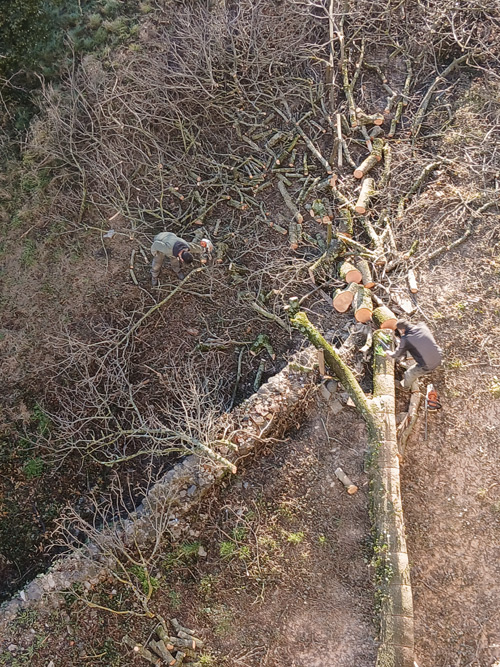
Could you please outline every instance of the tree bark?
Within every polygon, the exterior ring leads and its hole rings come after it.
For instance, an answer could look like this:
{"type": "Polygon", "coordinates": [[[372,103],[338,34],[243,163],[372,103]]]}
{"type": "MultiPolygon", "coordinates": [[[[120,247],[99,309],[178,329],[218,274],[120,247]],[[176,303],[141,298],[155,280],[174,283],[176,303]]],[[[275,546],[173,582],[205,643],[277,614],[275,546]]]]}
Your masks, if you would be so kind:
{"type": "Polygon", "coordinates": [[[339,270],[339,274],[342,279],[343,280],[348,283],[360,283],[362,279],[362,275],[360,271],[352,264],[348,262],[344,262],[341,266],[339,270]]]}
{"type": "Polygon", "coordinates": [[[381,329],[388,329],[395,330],[398,319],[396,316],[387,306],[384,305],[377,308],[373,311],[372,318],[377,327],[381,329]]]}
{"type": "Polygon", "coordinates": [[[364,215],[368,209],[370,197],[375,193],[374,182],[374,178],[365,178],[362,184],[361,190],[355,207],[355,212],[358,214],[364,215]]]}

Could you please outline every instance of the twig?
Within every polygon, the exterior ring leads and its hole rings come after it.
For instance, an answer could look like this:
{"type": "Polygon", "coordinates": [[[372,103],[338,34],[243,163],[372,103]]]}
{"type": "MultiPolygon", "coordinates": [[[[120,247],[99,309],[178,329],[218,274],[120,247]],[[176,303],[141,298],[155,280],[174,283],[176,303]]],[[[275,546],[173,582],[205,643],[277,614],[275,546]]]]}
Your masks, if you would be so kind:
{"type": "Polygon", "coordinates": [[[298,123],[294,123],[297,130],[303,139],[310,151],[318,160],[325,168],[328,174],[332,174],[332,169],[330,165],[326,159],[322,155],[302,129],[298,123]]]}
{"type": "Polygon", "coordinates": [[[398,219],[402,218],[405,206],[410,197],[417,192],[417,191],[426,179],[427,179],[431,172],[438,168],[443,163],[440,161],[435,161],[425,166],[406,194],[401,198],[398,205],[397,214],[398,219]]]}
{"type": "Polygon", "coordinates": [[[427,255],[427,259],[431,260],[443,253],[451,250],[455,248],[464,242],[470,236],[472,232],[472,228],[468,227],[463,235],[452,243],[445,245],[443,245],[427,255]]]}
{"type": "Polygon", "coordinates": [[[264,317],[275,322],[288,333],[290,332],[288,325],[278,316],[268,311],[255,302],[251,302],[250,305],[255,311],[264,317]]]}
{"type": "Polygon", "coordinates": [[[283,182],[279,180],[278,184],[278,188],[286,204],[289,209],[293,214],[294,218],[293,218],[295,222],[299,223],[299,224],[303,222],[303,217],[300,213],[297,207],[292,200],[283,182]]]}
{"type": "Polygon", "coordinates": [[[389,129],[388,137],[390,138],[394,137],[396,130],[397,124],[400,122],[403,110],[403,108],[407,105],[408,101],[409,92],[411,83],[412,73],[411,61],[408,58],[406,61],[407,72],[407,76],[405,82],[401,99],[397,106],[395,115],[391,122],[390,131],[389,129]]]}
{"type": "Polygon", "coordinates": [[[415,115],[412,125],[412,132],[415,139],[418,136],[429,104],[433,94],[438,84],[460,64],[466,60],[471,54],[467,53],[455,59],[442,73],[438,75],[430,86],[421,103],[415,115]]]}
{"type": "Polygon", "coordinates": [[[341,123],[341,115],[336,113],[336,127],[338,146],[338,154],[337,159],[338,163],[338,167],[341,168],[343,163],[342,158],[342,140],[343,142],[341,123]]]}
{"type": "Polygon", "coordinates": [[[188,274],[179,284],[176,288],[169,293],[167,297],[150,308],[128,331],[115,345],[118,346],[129,340],[131,335],[135,332],[144,321],[148,317],[155,311],[167,303],[194,275],[204,270],[206,267],[199,267],[188,274]]]}

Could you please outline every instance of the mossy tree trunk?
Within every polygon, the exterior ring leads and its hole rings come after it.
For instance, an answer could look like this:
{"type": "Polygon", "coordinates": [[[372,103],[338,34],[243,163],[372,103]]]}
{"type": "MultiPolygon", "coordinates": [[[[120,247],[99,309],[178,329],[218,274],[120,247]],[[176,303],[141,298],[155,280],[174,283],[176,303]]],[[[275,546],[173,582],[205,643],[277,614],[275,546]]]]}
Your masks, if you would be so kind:
{"type": "Polygon", "coordinates": [[[375,331],[373,338],[374,361],[373,366],[373,398],[367,397],[349,368],[310,322],[304,312],[299,312],[291,320],[291,324],[303,332],[314,346],[324,350],[326,361],[352,399],[367,425],[369,444],[369,470],[371,494],[371,517],[374,534],[374,559],[377,601],[380,608],[380,642],[377,659],[377,667],[414,667],[414,632],[412,596],[400,488],[399,464],[395,412],[394,361],[384,355],[390,333],[382,330],[375,331]]]}

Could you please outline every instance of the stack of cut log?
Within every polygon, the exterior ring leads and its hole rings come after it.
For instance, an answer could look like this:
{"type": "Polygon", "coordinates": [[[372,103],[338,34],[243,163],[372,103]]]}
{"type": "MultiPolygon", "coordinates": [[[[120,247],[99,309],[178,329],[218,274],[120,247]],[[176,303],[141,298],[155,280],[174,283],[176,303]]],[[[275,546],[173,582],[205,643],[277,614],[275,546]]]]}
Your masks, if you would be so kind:
{"type": "Polygon", "coordinates": [[[183,626],[175,618],[170,620],[175,634],[169,635],[161,624],[156,629],[156,633],[158,637],[158,641],[152,639],[147,643],[147,648],[142,645],[135,642],[128,636],[124,637],[124,642],[131,647],[136,654],[145,660],[156,666],[167,665],[171,667],[180,667],[181,665],[188,664],[192,667],[197,667],[202,663],[196,662],[197,656],[197,651],[203,647],[203,641],[195,636],[197,632],[183,626]]]}
{"type": "Polygon", "coordinates": [[[352,305],[356,321],[366,323],[373,320],[378,328],[387,328],[395,330],[397,319],[390,309],[383,305],[373,310],[371,290],[375,285],[368,262],[363,259],[358,259],[355,264],[345,261],[341,266],[339,272],[341,278],[347,283],[347,287],[343,289],[337,289],[333,297],[333,307],[339,312],[346,312],[352,305]]]}

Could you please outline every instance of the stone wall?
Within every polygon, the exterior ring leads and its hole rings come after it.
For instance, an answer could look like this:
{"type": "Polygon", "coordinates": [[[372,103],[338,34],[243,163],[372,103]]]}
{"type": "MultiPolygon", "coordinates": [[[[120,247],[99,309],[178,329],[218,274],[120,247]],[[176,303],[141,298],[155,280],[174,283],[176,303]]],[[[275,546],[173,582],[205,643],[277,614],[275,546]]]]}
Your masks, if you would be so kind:
{"type": "MultiPolygon", "coordinates": [[[[304,417],[309,402],[308,398],[313,392],[316,373],[312,372],[316,357],[315,349],[310,347],[295,354],[285,368],[266,383],[253,395],[230,413],[224,425],[225,430],[236,447],[234,451],[229,446],[222,453],[228,460],[237,465],[269,437],[280,438],[291,424],[295,425],[304,417]]],[[[189,531],[189,513],[200,501],[206,493],[228,473],[227,468],[194,455],[190,455],[176,465],[153,487],[133,518],[124,523],[124,538],[133,537],[146,544],[155,526],[155,516],[166,511],[168,530],[175,539],[189,531]]],[[[6,636],[8,623],[12,621],[20,610],[33,606],[39,609],[50,608],[58,605],[57,591],[66,590],[76,583],[90,587],[106,576],[106,563],[99,561],[99,550],[95,548],[96,556],[93,562],[78,552],[57,561],[46,574],[39,575],[21,591],[0,607],[0,636],[6,636]]]]}

